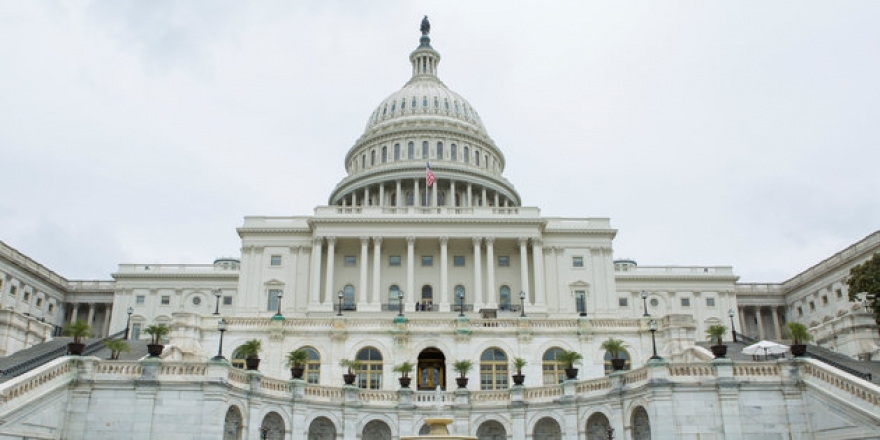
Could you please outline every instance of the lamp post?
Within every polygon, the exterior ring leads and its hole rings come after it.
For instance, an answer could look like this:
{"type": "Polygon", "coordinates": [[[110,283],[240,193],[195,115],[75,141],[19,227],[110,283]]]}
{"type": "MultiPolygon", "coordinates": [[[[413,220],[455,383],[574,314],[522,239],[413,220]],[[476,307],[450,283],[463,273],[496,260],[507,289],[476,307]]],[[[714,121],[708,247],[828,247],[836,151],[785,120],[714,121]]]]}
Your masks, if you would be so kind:
{"type": "Polygon", "coordinates": [[[264,426],[260,428],[260,439],[263,440],[268,440],[269,430],[269,428],[264,426]]]}
{"type": "Polygon", "coordinates": [[[404,295],[403,291],[398,291],[398,302],[399,312],[397,316],[401,317],[405,316],[403,314],[403,301],[404,295]]]}
{"type": "Polygon", "coordinates": [[[521,291],[519,297],[520,295],[521,303],[521,312],[520,317],[526,317],[525,311],[524,308],[524,302],[526,295],[524,291],[521,291]]]}
{"type": "Polygon", "coordinates": [[[613,440],[614,438],[614,429],[610,426],[609,425],[606,431],[607,437],[608,440],[613,440]]]}
{"type": "Polygon", "coordinates": [[[220,315],[219,310],[219,305],[220,299],[222,295],[222,290],[218,288],[213,291],[213,295],[214,295],[216,299],[215,308],[213,315],[220,315]]]}
{"type": "Polygon", "coordinates": [[[223,337],[228,325],[224,318],[221,318],[218,322],[218,329],[220,336],[218,348],[218,352],[216,356],[211,359],[217,361],[221,360],[225,360],[224,356],[222,355],[223,337]]]}
{"type": "Polygon", "coordinates": [[[281,311],[281,302],[283,295],[283,291],[279,290],[278,290],[277,297],[277,312],[274,317],[274,318],[278,319],[283,318],[281,311]]]}
{"type": "Polygon", "coordinates": [[[337,295],[338,299],[338,312],[336,316],[342,316],[343,300],[344,295],[342,291],[339,291],[337,295]]]}
{"type": "Polygon", "coordinates": [[[728,314],[730,318],[731,326],[731,330],[732,334],[733,342],[737,342],[737,338],[734,323],[734,317],[735,313],[733,309],[729,309],[728,314]]]}
{"type": "Polygon", "coordinates": [[[643,317],[649,317],[650,315],[647,310],[647,304],[648,292],[644,291],[640,291],[640,296],[643,301],[644,310],[643,317]]]}
{"type": "Polygon", "coordinates": [[[458,292],[459,304],[460,311],[459,316],[460,317],[464,317],[464,293],[462,292],[458,292]]]}
{"type": "Polygon", "coordinates": [[[130,305],[127,309],[127,319],[125,333],[124,339],[129,341],[130,328],[131,316],[133,312],[133,309],[130,305]]]}
{"type": "Polygon", "coordinates": [[[658,329],[658,323],[652,319],[648,324],[652,337],[653,356],[649,359],[658,360],[662,359],[657,353],[655,333],[658,329]]]}

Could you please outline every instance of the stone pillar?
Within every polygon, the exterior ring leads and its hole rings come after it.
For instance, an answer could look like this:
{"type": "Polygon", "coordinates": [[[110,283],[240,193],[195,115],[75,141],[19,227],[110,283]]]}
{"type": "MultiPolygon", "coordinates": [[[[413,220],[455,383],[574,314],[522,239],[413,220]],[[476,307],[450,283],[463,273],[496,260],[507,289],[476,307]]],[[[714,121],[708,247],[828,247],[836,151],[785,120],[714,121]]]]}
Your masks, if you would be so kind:
{"type": "Polygon", "coordinates": [[[88,305],[87,324],[91,327],[94,319],[95,305],[94,303],[88,303],[88,305]]]}
{"type": "Polygon", "coordinates": [[[467,207],[473,207],[473,205],[472,184],[468,182],[467,187],[467,207]]]}
{"type": "Polygon", "coordinates": [[[75,302],[72,304],[71,317],[70,322],[72,323],[76,323],[78,317],[78,313],[79,303],[75,302]]]}
{"type": "Polygon", "coordinates": [[[738,307],[737,310],[737,321],[739,325],[739,327],[737,330],[738,334],[739,333],[745,334],[746,333],[744,314],[744,310],[746,310],[742,307],[738,307]]]}
{"type": "Polygon", "coordinates": [[[756,307],[756,315],[757,323],[759,334],[759,340],[765,340],[765,334],[761,313],[761,307],[756,307]]]}
{"type": "Polygon", "coordinates": [[[364,187],[364,199],[363,206],[365,207],[370,205],[370,198],[369,187],[364,187]]]}
{"type": "Polygon", "coordinates": [[[486,275],[487,280],[486,285],[487,292],[486,297],[486,306],[489,308],[497,308],[499,300],[498,295],[498,290],[495,284],[494,248],[494,237],[485,237],[486,247],[486,258],[487,262],[486,275]]]}
{"type": "Polygon", "coordinates": [[[407,246],[407,251],[406,286],[405,299],[406,303],[405,308],[406,310],[415,311],[414,272],[414,250],[415,236],[406,236],[407,246]]]}
{"type": "Polygon", "coordinates": [[[358,289],[359,291],[358,299],[359,303],[358,308],[361,309],[368,301],[368,297],[367,293],[368,289],[368,283],[367,279],[368,269],[368,249],[369,237],[363,235],[360,239],[361,246],[360,259],[360,276],[358,289]]]}
{"type": "Polygon", "coordinates": [[[111,308],[111,304],[104,304],[104,318],[101,335],[105,337],[110,335],[109,329],[109,325],[112,307],[111,308]]]}
{"type": "Polygon", "coordinates": [[[456,202],[457,196],[455,188],[455,182],[454,180],[450,180],[450,191],[448,199],[448,206],[452,207],[456,207],[456,202]]]}
{"type": "Polygon", "coordinates": [[[488,206],[487,197],[487,191],[485,187],[483,187],[481,193],[481,201],[480,206],[484,207],[488,206]]]}
{"type": "Polygon", "coordinates": [[[540,238],[533,238],[532,241],[533,252],[534,280],[535,284],[533,292],[534,305],[542,309],[546,308],[546,302],[544,288],[544,263],[542,241],[540,238]]]}
{"type": "Polygon", "coordinates": [[[414,197],[413,204],[414,207],[418,207],[421,206],[420,187],[419,179],[415,177],[414,182],[414,189],[413,193],[414,197]]]}
{"type": "Polygon", "coordinates": [[[384,198],[384,184],[380,184],[379,187],[379,206],[383,206],[385,205],[384,198]]]}
{"type": "Polygon", "coordinates": [[[483,282],[482,278],[481,257],[481,237],[473,237],[472,242],[473,242],[474,262],[474,293],[473,302],[475,312],[479,306],[482,306],[483,297],[482,294],[482,288],[483,282]]]}
{"type": "Polygon", "coordinates": [[[383,238],[380,236],[374,236],[373,239],[373,269],[372,292],[372,296],[369,302],[379,309],[379,304],[381,304],[380,298],[381,298],[380,292],[381,264],[382,261],[381,256],[381,246],[383,238]]]}
{"type": "Polygon", "coordinates": [[[494,193],[494,205],[495,207],[499,207],[499,194],[496,190],[494,193]]]}
{"type": "MultiPolygon", "coordinates": [[[[528,242],[528,238],[524,237],[520,237],[518,240],[520,252],[521,288],[520,286],[521,291],[529,292],[528,260],[527,251],[526,246],[528,242]]],[[[529,304],[531,305],[531,301],[529,304]]]]}
{"type": "Polygon", "coordinates": [[[395,207],[399,207],[403,206],[403,199],[401,181],[397,179],[396,184],[396,202],[395,207]]]}
{"type": "Polygon", "coordinates": [[[774,305],[771,309],[775,333],[776,340],[781,340],[782,336],[779,318],[778,313],[778,308],[774,305]]]}
{"type": "Polygon", "coordinates": [[[335,296],[333,290],[334,290],[333,283],[334,279],[335,253],[335,249],[336,237],[330,236],[326,238],[328,246],[327,246],[326,269],[325,294],[324,302],[332,307],[334,298],[335,296]]]}
{"type": "Polygon", "coordinates": [[[441,307],[445,304],[447,308],[449,303],[448,292],[448,237],[442,235],[439,239],[441,247],[440,248],[440,290],[439,301],[432,307],[441,307]]]}
{"type": "Polygon", "coordinates": [[[431,187],[431,202],[430,202],[432,207],[437,207],[437,195],[439,183],[436,179],[431,187]]]}
{"type": "Polygon", "coordinates": [[[310,306],[317,306],[320,302],[320,284],[322,244],[323,238],[321,237],[315,237],[313,240],[313,244],[311,252],[311,274],[310,281],[311,285],[310,298],[310,306]]]}

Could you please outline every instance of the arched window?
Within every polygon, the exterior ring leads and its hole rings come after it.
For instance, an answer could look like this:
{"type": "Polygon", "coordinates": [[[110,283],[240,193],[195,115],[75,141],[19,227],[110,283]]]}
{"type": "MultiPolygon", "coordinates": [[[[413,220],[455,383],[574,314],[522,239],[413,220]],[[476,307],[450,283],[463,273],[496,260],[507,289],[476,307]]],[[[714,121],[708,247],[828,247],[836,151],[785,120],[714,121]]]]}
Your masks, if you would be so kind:
{"type": "Polygon", "coordinates": [[[469,148],[468,146],[464,146],[463,149],[463,162],[467,164],[469,164],[470,159],[469,152],[469,148]]]}
{"type": "Polygon", "coordinates": [[[651,435],[650,422],[648,414],[644,407],[640,406],[632,412],[632,429],[633,431],[632,440],[651,440],[651,435]]]}
{"type": "Polygon", "coordinates": [[[467,302],[466,294],[464,286],[460,285],[456,285],[454,288],[454,299],[455,303],[453,311],[462,311],[461,308],[464,307],[466,311],[466,300],[467,302]]]}
{"type": "Polygon", "coordinates": [[[367,347],[359,351],[356,358],[361,362],[362,366],[358,373],[358,387],[365,389],[381,389],[382,385],[383,361],[381,353],[376,349],[372,347],[367,347]]]}
{"type": "Polygon", "coordinates": [[[443,149],[443,143],[441,142],[437,142],[436,151],[436,158],[439,159],[443,159],[444,154],[443,149]]]}
{"type": "Polygon", "coordinates": [[[446,112],[447,110],[448,112],[450,108],[449,103],[447,99],[444,99],[444,104],[446,112]]]}
{"type": "Polygon", "coordinates": [[[397,311],[401,310],[399,306],[401,301],[399,297],[400,291],[399,286],[393,285],[389,288],[388,295],[388,310],[397,311]]]}
{"type": "Polygon", "coordinates": [[[434,107],[435,109],[439,109],[439,101],[438,97],[434,97],[434,107]]]}
{"type": "Polygon", "coordinates": [[[609,421],[604,414],[597,412],[589,417],[587,421],[586,432],[588,440],[603,440],[607,439],[608,433],[608,429],[611,427],[609,421]]]}
{"type": "Polygon", "coordinates": [[[245,360],[246,356],[239,347],[233,353],[230,364],[235,368],[241,369],[245,369],[246,365],[245,360]]]}
{"type": "Polygon", "coordinates": [[[377,151],[373,150],[371,152],[371,166],[374,166],[376,162],[376,152],[377,151]]]}
{"type": "Polygon", "coordinates": [[[393,102],[391,108],[391,113],[393,114],[396,109],[396,102],[393,102]]]}
{"type": "Polygon", "coordinates": [[[308,357],[306,362],[304,365],[304,372],[303,376],[309,384],[320,384],[320,356],[317,350],[312,347],[302,347],[301,349],[306,352],[308,357]]]}
{"type": "Polygon", "coordinates": [[[566,365],[558,361],[558,357],[564,350],[558,347],[554,347],[546,350],[542,358],[542,367],[543,385],[552,385],[564,383],[566,377],[565,372],[566,365]]]}
{"type": "Polygon", "coordinates": [[[343,290],[343,310],[356,310],[355,299],[355,288],[351,285],[346,285],[343,290]]]}
{"type": "Polygon", "coordinates": [[[259,429],[267,434],[263,438],[270,440],[283,440],[285,437],[285,424],[283,418],[276,412],[271,412],[265,416],[259,429]]]}
{"type": "Polygon", "coordinates": [[[407,149],[407,155],[408,159],[413,159],[414,157],[414,142],[410,141],[408,144],[407,149]]]}
{"type": "Polygon", "coordinates": [[[389,426],[384,422],[380,420],[373,420],[365,425],[361,438],[363,440],[392,440],[393,437],[389,426]]]}
{"type": "Polygon", "coordinates": [[[475,164],[476,166],[480,166],[480,154],[479,150],[476,150],[474,155],[475,157],[475,164]]]}
{"type": "Polygon", "coordinates": [[[489,163],[489,157],[488,155],[484,155],[484,167],[488,167],[489,163]]]}
{"type": "Polygon", "coordinates": [[[533,439],[552,440],[561,440],[562,438],[561,429],[559,423],[551,417],[544,417],[535,424],[532,437],[533,439]]]}
{"type": "Polygon", "coordinates": [[[234,406],[230,406],[226,414],[224,424],[224,440],[241,440],[242,436],[242,418],[240,410],[234,406]]]}
{"type": "Polygon", "coordinates": [[[366,154],[363,154],[361,160],[361,165],[360,169],[362,169],[366,168],[366,154]]]}
{"type": "Polygon", "coordinates": [[[480,360],[480,370],[481,390],[503,390],[508,388],[508,362],[507,357],[504,352],[497,348],[489,348],[482,353],[480,360]]]}
{"type": "Polygon", "coordinates": [[[400,159],[400,144],[395,144],[394,147],[394,161],[399,161],[400,159]]]}
{"type": "Polygon", "coordinates": [[[423,285],[421,292],[421,298],[419,306],[421,310],[433,310],[433,288],[429,285],[423,285]]]}
{"type": "Polygon", "coordinates": [[[412,97],[411,106],[411,107],[414,111],[417,107],[417,101],[416,97],[412,97]]]}
{"type": "Polygon", "coordinates": [[[500,301],[499,308],[502,310],[510,310],[511,303],[510,294],[510,288],[506,285],[502,285],[499,290],[499,297],[500,301]]]}
{"type": "Polygon", "coordinates": [[[422,146],[422,159],[427,159],[429,156],[429,145],[428,141],[423,141],[422,146]]]}
{"type": "Polygon", "coordinates": [[[335,425],[326,417],[321,416],[313,420],[308,427],[308,440],[319,440],[336,439],[337,435],[337,431],[335,425]]]}
{"type": "Polygon", "coordinates": [[[481,424],[477,430],[477,440],[492,440],[507,439],[508,437],[505,428],[498,421],[490,420],[481,424]]]}
{"type": "MultiPolygon", "coordinates": [[[[610,374],[613,371],[611,363],[612,355],[610,351],[606,351],[604,357],[604,371],[606,375],[610,374]]],[[[631,366],[630,355],[625,350],[621,350],[618,354],[620,358],[625,360],[625,362],[623,370],[630,370],[631,366]]]]}
{"type": "Polygon", "coordinates": [[[381,159],[383,163],[387,162],[388,157],[387,146],[383,146],[382,148],[381,159]]]}
{"type": "Polygon", "coordinates": [[[450,151],[450,160],[453,161],[457,161],[457,148],[456,144],[451,144],[450,151]]]}
{"type": "Polygon", "coordinates": [[[424,108],[427,108],[429,104],[428,103],[428,98],[427,96],[423,96],[423,103],[422,103],[424,108]]]}

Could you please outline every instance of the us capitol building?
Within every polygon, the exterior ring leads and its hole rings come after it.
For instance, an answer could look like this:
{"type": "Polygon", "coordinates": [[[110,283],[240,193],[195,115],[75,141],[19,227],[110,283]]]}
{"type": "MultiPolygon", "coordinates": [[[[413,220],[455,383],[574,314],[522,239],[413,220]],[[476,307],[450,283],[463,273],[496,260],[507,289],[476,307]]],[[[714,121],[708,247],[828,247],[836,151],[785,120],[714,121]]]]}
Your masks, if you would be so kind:
{"type": "Polygon", "coordinates": [[[425,18],[418,47],[409,55],[413,77],[369,114],[365,131],[343,158],[347,174],[311,216],[247,217],[237,231],[241,239],[241,258],[223,258],[206,265],[122,264],[108,281],[70,281],[0,242],[0,354],[7,355],[49,340],[64,322],[87,321],[98,338],[127,332],[132,340],[146,339],[145,327],[162,322],[172,328],[162,357],[112,361],[92,356],[62,356],[0,383],[0,438],[77,439],[392,439],[426,433],[425,418],[452,417],[451,433],[483,439],[742,439],[880,438],[880,387],[813,358],[762,360],[713,359],[704,330],[718,323],[752,338],[784,341],[785,322],[798,321],[808,325],[817,345],[856,359],[879,358],[880,340],[872,317],[860,303],[848,302],[845,280],[850,268],[880,251],[879,231],[784,282],[742,284],[731,267],[640,266],[634,261],[613,259],[614,230],[609,219],[543,217],[538,207],[524,206],[513,184],[504,177],[505,155],[490,137],[474,106],[439,80],[440,53],[432,47],[425,18]],[[624,340],[624,371],[613,371],[602,343],[612,337],[624,340]],[[259,371],[246,371],[240,346],[252,338],[261,341],[259,371]],[[303,348],[309,357],[302,380],[291,380],[286,355],[303,348]],[[558,354],[572,350],[584,356],[576,378],[568,380],[558,354]],[[400,387],[394,367],[408,361],[414,365],[411,387],[400,387]],[[342,359],[360,360],[354,385],[344,385],[342,359]],[[467,387],[457,386],[454,362],[471,360],[467,387]],[[522,386],[512,382],[516,358],[525,360],[522,386]]]}

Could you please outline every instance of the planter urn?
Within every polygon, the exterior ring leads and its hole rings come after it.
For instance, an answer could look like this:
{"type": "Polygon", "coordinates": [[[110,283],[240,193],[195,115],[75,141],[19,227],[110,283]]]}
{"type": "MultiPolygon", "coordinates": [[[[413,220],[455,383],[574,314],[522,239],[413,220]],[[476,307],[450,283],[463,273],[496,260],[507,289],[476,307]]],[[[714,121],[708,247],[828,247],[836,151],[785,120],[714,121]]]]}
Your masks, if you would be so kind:
{"type": "Polygon", "coordinates": [[[295,379],[302,379],[302,378],[304,374],[304,369],[305,368],[301,367],[290,368],[292,378],[295,379]]]}
{"type": "Polygon", "coordinates": [[[398,379],[399,383],[402,388],[409,388],[411,383],[412,379],[411,377],[399,377],[398,379]]]}
{"type": "Polygon", "coordinates": [[[149,356],[152,357],[159,357],[162,353],[164,349],[164,345],[160,344],[148,344],[147,347],[149,356]]]}
{"type": "Polygon", "coordinates": [[[727,346],[725,345],[714,345],[710,347],[710,348],[715,358],[725,358],[727,351],[727,346]]]}
{"type": "Polygon", "coordinates": [[[577,368],[567,368],[564,370],[566,375],[566,379],[571,380],[572,380],[577,378],[578,370],[577,368]]]}
{"type": "Polygon", "coordinates": [[[72,342],[68,344],[68,353],[71,355],[81,356],[85,348],[85,344],[81,343],[76,343],[72,342]]]}
{"type": "Polygon", "coordinates": [[[522,385],[524,382],[524,377],[526,377],[522,374],[513,374],[512,377],[514,385],[522,385]]]}
{"type": "Polygon", "coordinates": [[[246,369],[249,370],[258,370],[261,359],[256,357],[249,357],[245,359],[246,369]]]}
{"type": "Polygon", "coordinates": [[[456,377],[456,382],[458,386],[458,388],[466,388],[468,383],[468,378],[466,377],[456,377]]]}
{"type": "Polygon", "coordinates": [[[797,357],[801,357],[805,355],[807,348],[806,344],[794,344],[789,347],[793,356],[797,357]]]}
{"type": "Polygon", "coordinates": [[[618,358],[614,358],[610,360],[612,368],[615,371],[620,371],[624,369],[625,367],[626,359],[618,358]]]}

